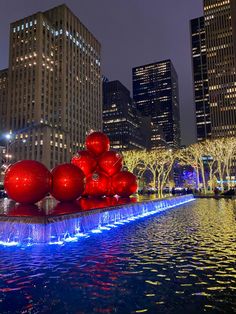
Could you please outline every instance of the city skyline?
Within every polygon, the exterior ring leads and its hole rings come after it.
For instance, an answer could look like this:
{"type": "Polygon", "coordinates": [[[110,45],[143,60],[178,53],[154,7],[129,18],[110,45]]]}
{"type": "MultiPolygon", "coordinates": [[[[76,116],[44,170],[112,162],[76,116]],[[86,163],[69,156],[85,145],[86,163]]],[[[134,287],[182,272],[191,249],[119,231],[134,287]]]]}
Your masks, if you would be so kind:
{"type": "MultiPolygon", "coordinates": [[[[86,5],[83,1],[62,1],[68,5],[73,12],[80,17],[81,21],[87,26],[101,43],[103,48],[102,61],[102,72],[111,80],[118,79],[131,91],[132,73],[132,67],[153,62],[157,62],[170,57],[176,69],[179,77],[180,91],[181,120],[183,144],[189,144],[195,140],[195,135],[188,131],[193,121],[195,122],[191,64],[191,49],[189,31],[189,23],[190,19],[202,15],[202,1],[182,1],[177,5],[172,1],[150,1],[149,5],[144,5],[141,1],[129,2],[128,4],[123,1],[111,5],[108,1],[101,1],[99,6],[92,1],[86,1],[86,5]],[[139,18],[140,23],[131,23],[135,18],[139,18]],[[165,36],[163,36],[163,26],[165,30],[165,36]],[[123,32],[125,26],[128,32],[123,32]],[[88,10],[89,7],[93,7],[93,10],[88,10]]],[[[10,22],[14,21],[30,14],[36,11],[44,11],[63,2],[55,0],[37,3],[24,0],[19,3],[14,1],[1,2],[0,6],[1,12],[4,12],[0,36],[0,46],[3,53],[0,59],[0,69],[8,66],[7,54],[8,44],[7,40],[9,33],[8,31],[10,22]]]]}

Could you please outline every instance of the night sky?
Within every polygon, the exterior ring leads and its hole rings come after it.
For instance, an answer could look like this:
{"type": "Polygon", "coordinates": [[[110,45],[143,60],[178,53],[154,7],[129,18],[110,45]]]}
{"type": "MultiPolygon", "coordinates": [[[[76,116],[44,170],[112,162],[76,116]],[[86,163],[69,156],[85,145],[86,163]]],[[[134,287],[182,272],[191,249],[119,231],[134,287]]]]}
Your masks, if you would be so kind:
{"type": "Polygon", "coordinates": [[[177,71],[179,79],[180,95],[182,136],[183,144],[188,144],[195,140],[193,93],[189,23],[190,19],[203,15],[203,0],[63,0],[0,0],[0,69],[4,68],[8,66],[8,56],[9,24],[14,21],[22,18],[38,11],[44,11],[57,5],[64,3],[73,11],[102,44],[102,68],[103,74],[111,80],[118,79],[127,87],[132,91],[132,67],[167,59],[171,59],[177,71]]]}

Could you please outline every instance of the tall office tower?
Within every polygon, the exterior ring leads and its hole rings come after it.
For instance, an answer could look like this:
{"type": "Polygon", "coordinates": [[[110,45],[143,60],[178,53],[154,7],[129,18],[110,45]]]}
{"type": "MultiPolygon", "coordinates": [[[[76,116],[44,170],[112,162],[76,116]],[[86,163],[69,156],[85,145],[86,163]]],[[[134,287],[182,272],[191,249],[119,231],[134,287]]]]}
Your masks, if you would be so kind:
{"type": "Polygon", "coordinates": [[[205,139],[211,136],[211,121],[210,112],[209,95],[208,84],[207,63],[206,40],[205,28],[204,21],[204,17],[200,17],[195,19],[191,20],[191,31],[192,53],[192,58],[193,76],[194,86],[195,106],[196,114],[197,136],[197,140],[200,141],[205,139]]]}
{"type": "MultiPolygon", "coordinates": [[[[7,94],[8,76],[8,69],[3,69],[5,70],[0,70],[0,129],[3,133],[6,127],[6,121],[7,103],[7,94]]],[[[3,134],[0,134],[0,142],[1,144],[3,134]]]]}
{"type": "Polygon", "coordinates": [[[165,60],[160,62],[141,66],[133,68],[133,93],[134,101],[136,102],[138,110],[145,116],[151,116],[152,126],[152,131],[151,144],[152,148],[156,148],[160,146],[160,141],[161,137],[160,132],[160,127],[163,131],[165,141],[163,146],[165,146],[165,142],[171,147],[180,147],[180,128],[179,105],[178,82],[178,78],[171,60],[165,60]]]}
{"type": "Polygon", "coordinates": [[[144,140],[141,135],[141,130],[140,121],[138,118],[137,113],[128,89],[120,82],[116,80],[117,81],[104,81],[103,86],[103,131],[109,136],[111,143],[111,147],[115,149],[123,150],[132,149],[141,149],[145,148],[144,140]]]}
{"type": "Polygon", "coordinates": [[[212,128],[212,137],[227,136],[236,136],[236,0],[204,0],[204,10],[206,37],[207,60],[209,87],[209,94],[212,128]]]}
{"type": "Polygon", "coordinates": [[[61,162],[69,161],[71,154],[82,147],[86,136],[86,132],[92,129],[98,130],[102,128],[102,106],[100,60],[100,44],[92,34],[64,4],[44,12],[40,12],[15,22],[11,24],[10,31],[9,85],[7,121],[7,129],[13,133],[12,152],[15,159],[34,159],[42,162],[50,168],[61,162]]]}

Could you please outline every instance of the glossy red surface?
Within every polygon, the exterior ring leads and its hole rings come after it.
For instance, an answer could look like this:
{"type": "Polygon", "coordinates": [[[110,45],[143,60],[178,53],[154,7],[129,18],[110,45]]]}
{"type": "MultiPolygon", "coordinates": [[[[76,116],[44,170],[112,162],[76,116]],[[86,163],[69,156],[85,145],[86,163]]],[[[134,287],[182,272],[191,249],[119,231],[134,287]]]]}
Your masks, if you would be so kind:
{"type": "Polygon", "coordinates": [[[14,207],[9,210],[8,215],[8,216],[23,217],[38,217],[45,216],[45,212],[44,211],[39,209],[35,204],[16,204],[14,207]]]}
{"type": "Polygon", "coordinates": [[[70,201],[74,200],[80,196],[81,196],[84,190],[84,179],[85,177],[83,173],[79,168],[74,165],[70,164],[62,164],[55,167],[52,171],[52,177],[53,179],[52,188],[50,192],[53,197],[60,201],[70,201]]]}
{"type": "Polygon", "coordinates": [[[10,166],[7,171],[5,175],[4,182],[4,187],[9,197],[19,203],[33,204],[39,201],[47,195],[50,190],[51,186],[52,178],[49,170],[42,164],[36,161],[30,160],[24,160],[16,163],[10,166]]]}
{"type": "Polygon", "coordinates": [[[117,201],[118,206],[119,205],[123,205],[131,203],[135,203],[137,202],[137,198],[133,197],[129,198],[131,197],[119,197],[117,201]]]}
{"type": "Polygon", "coordinates": [[[108,197],[113,197],[115,194],[114,187],[113,189],[112,182],[112,177],[109,177],[108,186],[107,192],[106,195],[108,197]]]}
{"type": "Polygon", "coordinates": [[[112,176],[120,171],[121,171],[123,163],[122,160],[122,156],[118,153],[114,151],[106,151],[98,160],[98,165],[101,170],[101,171],[105,172],[108,176],[112,176]]]}
{"type": "Polygon", "coordinates": [[[97,162],[93,156],[87,151],[80,151],[72,158],[71,163],[81,169],[86,177],[92,174],[95,170],[97,166],[97,162]]]}
{"type": "Polygon", "coordinates": [[[86,146],[87,150],[91,153],[96,157],[97,157],[101,156],[104,152],[108,151],[110,147],[110,142],[108,136],[101,132],[94,132],[87,136],[86,141],[86,146]]]}
{"type": "Polygon", "coordinates": [[[115,194],[116,194],[122,197],[128,197],[137,191],[137,186],[138,188],[136,176],[131,173],[132,172],[126,171],[122,171],[112,177],[112,186],[114,190],[115,194]]]}
{"type": "Polygon", "coordinates": [[[109,180],[108,176],[100,172],[94,172],[93,174],[86,178],[85,193],[86,194],[93,197],[97,197],[106,196],[108,190],[109,180]]]}
{"type": "Polygon", "coordinates": [[[76,202],[60,202],[55,206],[53,210],[50,214],[51,215],[60,215],[71,214],[77,212],[79,212],[81,209],[77,204],[76,202]]]}
{"type": "Polygon", "coordinates": [[[107,203],[107,199],[105,198],[83,198],[83,197],[78,200],[77,201],[78,206],[83,210],[89,210],[101,208],[104,208],[108,206],[107,203]]]}

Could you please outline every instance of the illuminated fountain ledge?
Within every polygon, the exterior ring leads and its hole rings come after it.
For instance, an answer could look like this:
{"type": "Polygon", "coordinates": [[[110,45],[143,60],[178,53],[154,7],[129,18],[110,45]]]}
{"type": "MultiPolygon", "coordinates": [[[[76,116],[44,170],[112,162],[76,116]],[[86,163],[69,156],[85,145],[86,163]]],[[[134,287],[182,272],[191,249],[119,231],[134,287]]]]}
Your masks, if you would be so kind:
{"type": "Polygon", "coordinates": [[[93,234],[100,233],[111,229],[132,221],[158,213],[162,212],[180,205],[185,204],[194,200],[193,195],[186,195],[177,197],[160,200],[150,200],[137,203],[132,203],[120,206],[103,208],[63,215],[55,215],[53,216],[47,215],[40,217],[12,217],[5,215],[0,215],[0,245],[9,246],[30,246],[36,244],[56,244],[61,245],[67,242],[73,242],[77,241],[82,237],[88,237],[93,234]]]}

